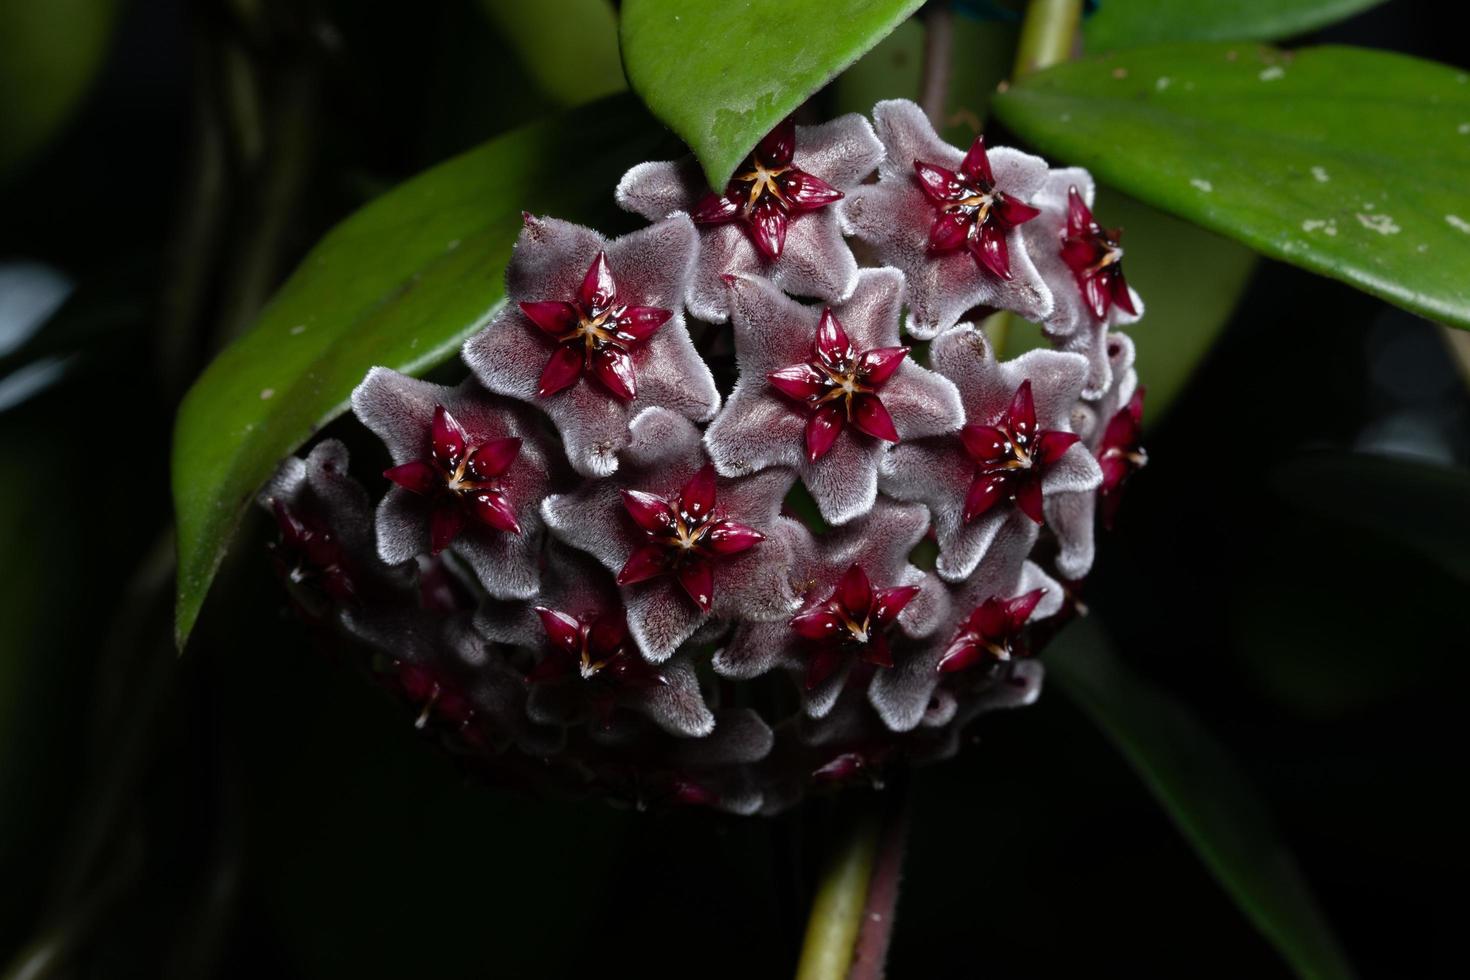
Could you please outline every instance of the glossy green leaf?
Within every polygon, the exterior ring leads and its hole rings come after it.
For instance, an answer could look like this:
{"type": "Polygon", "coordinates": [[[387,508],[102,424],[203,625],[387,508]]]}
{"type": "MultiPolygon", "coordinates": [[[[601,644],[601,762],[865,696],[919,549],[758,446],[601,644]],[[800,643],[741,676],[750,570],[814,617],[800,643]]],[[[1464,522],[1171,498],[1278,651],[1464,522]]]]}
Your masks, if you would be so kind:
{"type": "Polygon", "coordinates": [[[1422,315],[1461,327],[1470,326],[1470,180],[1470,74],[1401,55],[1342,47],[1311,48],[1292,54],[1254,45],[1188,44],[1137,49],[1062,65],[1028,77],[995,99],[996,111],[1007,124],[1059,161],[1089,167],[1097,177],[1157,206],[1244,243],[1263,254],[1339,279],[1422,315]]]}
{"type": "Polygon", "coordinates": [[[17,0],[0,4],[0,175],[24,160],[48,141],[82,100],[104,59],[118,6],[116,0],[17,0]]]}
{"type": "Polygon", "coordinates": [[[553,103],[569,108],[626,89],[620,60],[617,36],[617,19],[610,0],[479,0],[482,11],[504,38],[515,48],[522,69],[553,103]],[[568,66],[568,53],[574,60],[574,65],[568,66]]]}
{"type": "Polygon", "coordinates": [[[897,27],[922,4],[922,0],[748,0],[738,3],[689,3],[684,0],[624,0],[620,30],[624,67],[633,90],[692,148],[712,186],[722,187],[751,148],[788,114],[897,27]]]}
{"type": "Polygon", "coordinates": [[[1466,582],[1470,580],[1470,470],[1412,458],[1331,452],[1324,452],[1296,458],[1273,469],[1267,478],[1273,491],[1285,500],[1314,515],[1331,519],[1413,550],[1466,582]]]}
{"type": "Polygon", "coordinates": [[[1073,698],[1122,752],[1207,865],[1253,923],[1301,975],[1317,978],[1350,977],[1353,972],[1299,869],[1276,830],[1268,810],[1235,760],[1184,706],[1131,670],[1117,657],[1095,620],[1085,619],[1071,625],[1045,653],[1047,675],[1073,698]]]}
{"type": "MultiPolygon", "coordinates": [[[[1256,265],[1256,255],[1240,245],[1160,211],[1104,185],[1097,191],[1096,214],[1105,225],[1124,228],[1127,279],[1145,301],[1145,317],[1138,323],[1121,329],[1135,340],[1139,381],[1147,387],[1146,420],[1150,425],[1162,418],[1175,399],[1180,395],[1226,325],[1256,265]]],[[[1006,357],[1044,344],[1038,328],[1018,323],[1007,332],[1006,357]]]]}
{"type": "Polygon", "coordinates": [[[1085,42],[1089,51],[1103,51],[1167,41],[1276,40],[1314,30],[1380,4],[1385,0],[1211,0],[1207,2],[1181,2],[1177,0],[1107,0],[1083,24],[1085,42]]]}
{"type": "Polygon", "coordinates": [[[612,188],[628,166],[668,150],[658,130],[630,97],[618,97],[501,137],[430,170],[366,206],[330,232],[305,259],[262,314],[258,324],[210,365],[184,399],[175,429],[173,479],[179,546],[177,633],[181,644],[188,636],[212,578],[250,499],[282,458],[345,409],[350,392],[372,365],[418,374],[454,355],[464,339],[482,323],[502,295],[504,270],[525,209],[596,223],[612,212],[612,188]]]}

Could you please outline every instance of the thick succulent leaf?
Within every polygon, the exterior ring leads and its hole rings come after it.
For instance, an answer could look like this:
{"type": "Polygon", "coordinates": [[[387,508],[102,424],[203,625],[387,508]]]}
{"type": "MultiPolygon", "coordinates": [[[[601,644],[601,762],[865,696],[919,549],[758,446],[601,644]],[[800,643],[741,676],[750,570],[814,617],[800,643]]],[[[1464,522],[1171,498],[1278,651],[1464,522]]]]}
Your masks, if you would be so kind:
{"type": "Polygon", "coordinates": [[[626,89],[619,57],[616,15],[610,0],[478,0],[484,15],[517,53],[521,68],[556,105],[571,107],[626,89]],[[566,53],[574,53],[576,70],[568,70],[566,53]]]}
{"type": "Polygon", "coordinates": [[[1053,157],[1090,168],[1095,176],[1148,202],[1243,242],[1263,254],[1339,279],[1431,319],[1470,328],[1470,283],[1462,260],[1470,237],[1470,74],[1402,55],[1342,47],[1320,47],[1289,53],[1257,45],[1183,44],[1149,47],[1068,63],[1025,78],[994,101],[1001,118],[1053,157]]]}
{"type": "Polygon", "coordinates": [[[178,639],[186,640],[215,571],[254,492],[284,456],[345,409],[350,392],[373,365],[418,374],[451,357],[503,296],[503,269],[522,224],[522,208],[591,220],[611,212],[611,189],[628,165],[664,151],[656,127],[626,95],[515,131],[434,168],[366,206],[330,232],[305,259],[264,312],[253,330],[217,357],[185,397],[175,430],[173,477],[179,542],[178,639]]]}
{"type": "Polygon", "coordinates": [[[684,0],[624,0],[620,30],[624,66],[633,89],[695,152],[711,187],[723,187],[738,164],[771,129],[811,95],[885,37],[920,6],[923,0],[748,0],[742,3],[689,3],[684,0]]]}
{"type": "Polygon", "coordinates": [[[16,2],[0,5],[0,175],[41,149],[77,108],[104,60],[119,4],[116,0],[49,0],[43,3],[16,2]]]}
{"type": "MultiPolygon", "coordinates": [[[[1255,267],[1257,257],[1245,247],[1144,204],[1107,186],[1098,188],[1096,215],[1106,226],[1124,228],[1125,264],[1128,281],[1147,302],[1147,315],[1141,322],[1120,328],[1137,342],[1136,369],[1148,390],[1146,418],[1152,423],[1162,419],[1168,406],[1178,396],[1227,323],[1255,267]]],[[[1008,331],[1004,355],[1010,357],[1045,343],[1039,328],[1017,324],[1008,331]]]]}
{"type": "Polygon", "coordinates": [[[1352,970],[1299,869],[1273,825],[1269,812],[1234,759],[1185,707],[1120,662],[1096,621],[1085,618],[1069,627],[1045,652],[1047,675],[1081,706],[1121,751],[1241,909],[1301,976],[1324,978],[1352,977],[1352,970]]]}
{"type": "Polygon", "coordinates": [[[1082,23],[1087,50],[1098,52],[1168,41],[1275,40],[1314,30],[1377,5],[1384,0],[1213,0],[1207,3],[1181,3],[1177,0],[1109,0],[1082,23]]]}
{"type": "Polygon", "coordinates": [[[1470,582],[1470,516],[1465,507],[1470,498],[1470,470],[1414,459],[1335,452],[1326,452],[1296,458],[1270,471],[1268,483],[1278,495],[1312,515],[1323,516],[1414,550],[1465,582],[1470,582]]]}

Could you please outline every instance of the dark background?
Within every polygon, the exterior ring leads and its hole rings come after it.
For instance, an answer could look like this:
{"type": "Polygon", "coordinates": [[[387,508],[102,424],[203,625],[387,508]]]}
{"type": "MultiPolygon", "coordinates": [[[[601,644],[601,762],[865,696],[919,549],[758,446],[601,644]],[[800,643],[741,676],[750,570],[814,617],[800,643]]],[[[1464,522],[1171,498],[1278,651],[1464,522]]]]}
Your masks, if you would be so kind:
{"type": "MultiPolygon", "coordinates": [[[[815,866],[833,828],[822,804],[773,821],[623,812],[599,805],[532,801],[464,781],[449,759],[413,731],[410,715],[292,619],[269,573],[262,526],[247,528],[186,657],[176,659],[168,639],[168,444],[174,406],[232,308],[228,284],[260,212],[260,171],[226,167],[217,188],[195,185],[208,66],[238,29],[221,4],[126,3],[100,77],[76,118],[38,159],[0,183],[0,262],[43,262],[75,283],[74,293],[28,354],[69,357],[62,380],[0,415],[0,536],[5,555],[0,698],[0,961],[39,936],[70,937],[74,972],[90,976],[584,976],[626,969],[647,976],[788,976],[797,955],[815,866]],[[215,251],[181,246],[203,207],[217,216],[215,251]],[[200,299],[180,315],[179,281],[198,282],[200,299]]],[[[1464,535],[1466,501],[1423,490],[1423,470],[1470,460],[1470,397],[1436,327],[1331,281],[1263,262],[1221,339],[1165,418],[1151,418],[1149,468],[1134,482],[1118,530],[1103,544],[1088,599],[1127,660],[1192,707],[1252,776],[1361,973],[1382,978],[1460,975],[1466,867],[1459,739],[1469,637],[1464,579],[1396,529],[1403,520],[1464,535]],[[1357,451],[1346,484],[1310,466],[1321,450],[1357,451]],[[1392,488],[1360,499],[1357,464],[1392,488]]],[[[986,719],[968,752],[913,776],[914,823],[890,975],[1010,977],[1124,971],[1143,976],[1277,976],[1287,969],[1205,869],[1124,761],[1074,705],[1055,689],[1032,710],[986,719]]],[[[290,17],[248,42],[287,92],[301,64],[314,64],[309,164],[266,269],[273,282],[337,219],[407,175],[548,109],[469,0],[393,7],[339,3],[315,11],[332,32],[305,40],[290,17]]],[[[1394,49],[1465,66],[1461,38],[1430,22],[1422,4],[1391,3],[1309,39],[1394,49]]],[[[1141,345],[1169,343],[1165,323],[1130,330],[1141,345]]]]}

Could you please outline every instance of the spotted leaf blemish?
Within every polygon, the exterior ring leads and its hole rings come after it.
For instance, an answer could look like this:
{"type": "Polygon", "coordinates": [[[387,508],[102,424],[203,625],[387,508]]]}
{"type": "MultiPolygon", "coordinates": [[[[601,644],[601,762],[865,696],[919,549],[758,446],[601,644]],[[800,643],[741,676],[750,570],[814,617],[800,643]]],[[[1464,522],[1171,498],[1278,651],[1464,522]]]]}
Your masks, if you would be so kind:
{"type": "Polygon", "coordinates": [[[1364,227],[1383,235],[1390,235],[1399,233],[1401,229],[1390,215],[1384,214],[1371,215],[1359,212],[1355,215],[1357,219],[1364,227]]]}

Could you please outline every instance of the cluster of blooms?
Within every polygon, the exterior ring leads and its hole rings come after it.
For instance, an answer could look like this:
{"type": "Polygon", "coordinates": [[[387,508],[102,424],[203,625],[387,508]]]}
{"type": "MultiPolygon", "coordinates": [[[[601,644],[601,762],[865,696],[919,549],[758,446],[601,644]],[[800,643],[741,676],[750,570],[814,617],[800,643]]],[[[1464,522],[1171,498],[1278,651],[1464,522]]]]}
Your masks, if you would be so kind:
{"type": "Polygon", "coordinates": [[[967,152],[943,143],[916,104],[893,100],[819,126],[782,125],[759,144],[722,192],[708,191],[691,160],[639,164],[617,186],[617,202],[652,223],[617,240],[557,219],[527,216],[507,272],[508,302],[462,349],[474,377],[453,389],[375,368],[352,395],[355,415],[387,445],[391,486],[376,507],[348,473],[345,447],[331,439],[285,464],[261,496],[281,525],[276,562],[302,608],[375,649],[379,675],[413,704],[419,723],[496,775],[644,804],[679,801],[746,813],[782,810],[814,783],[875,778],[885,765],[946,756],[978,713],[1035,699],[1042,671],[1031,658],[1038,622],[1066,612],[1070,590],[1091,568],[1097,506],[1109,522],[1123,481],[1143,462],[1132,342],[1111,328],[1137,319],[1144,307],[1124,281],[1118,235],[1093,221],[1090,175],[977,139],[967,152]],[[975,321],[995,309],[1041,323],[1052,346],[1001,362],[975,321]],[[723,400],[708,363],[732,347],[739,378],[723,400]],[[804,520],[786,504],[799,481],[822,518],[804,520]],[[882,265],[860,269],[848,238],[882,265]],[[686,313],[703,326],[704,355],[691,338],[686,313]],[[932,560],[912,560],[928,537],[932,560]]]}

